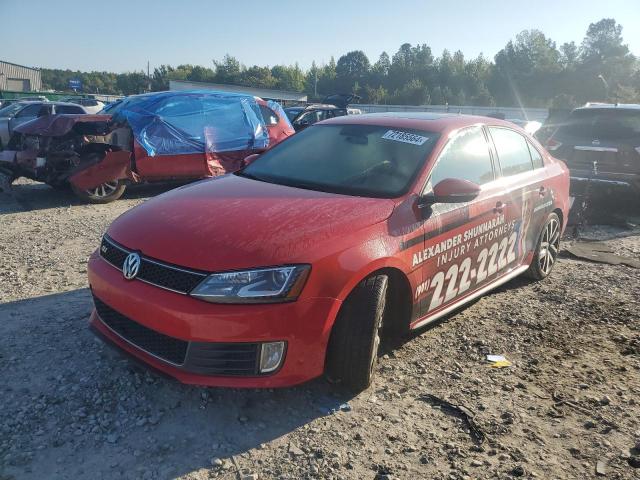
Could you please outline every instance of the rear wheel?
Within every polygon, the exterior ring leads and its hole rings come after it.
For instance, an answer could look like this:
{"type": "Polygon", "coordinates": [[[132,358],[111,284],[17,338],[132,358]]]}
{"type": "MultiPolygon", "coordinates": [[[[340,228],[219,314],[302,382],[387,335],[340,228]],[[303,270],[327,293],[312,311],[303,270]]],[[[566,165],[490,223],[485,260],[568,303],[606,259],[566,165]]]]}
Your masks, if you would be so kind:
{"type": "Polygon", "coordinates": [[[72,187],[75,194],[80,198],[91,203],[102,204],[114,201],[120,198],[123,194],[126,188],[124,181],[118,180],[113,180],[115,181],[106,182],[92,189],[82,190],[75,187],[72,187]]]}
{"type": "Polygon", "coordinates": [[[13,176],[7,172],[6,172],[1,169],[0,170],[0,193],[4,192],[5,193],[9,193],[13,180],[13,176]]]}
{"type": "Polygon", "coordinates": [[[538,240],[533,260],[527,272],[527,276],[535,280],[541,280],[547,277],[551,272],[556,262],[559,250],[561,228],[559,216],[555,213],[551,213],[544,225],[538,240]]]}
{"type": "Polygon", "coordinates": [[[376,275],[363,280],[354,290],[344,302],[332,330],[327,352],[326,372],[330,380],[350,390],[357,392],[364,390],[370,385],[376,363],[380,341],[380,335],[386,303],[388,280],[387,275],[376,275]]]}

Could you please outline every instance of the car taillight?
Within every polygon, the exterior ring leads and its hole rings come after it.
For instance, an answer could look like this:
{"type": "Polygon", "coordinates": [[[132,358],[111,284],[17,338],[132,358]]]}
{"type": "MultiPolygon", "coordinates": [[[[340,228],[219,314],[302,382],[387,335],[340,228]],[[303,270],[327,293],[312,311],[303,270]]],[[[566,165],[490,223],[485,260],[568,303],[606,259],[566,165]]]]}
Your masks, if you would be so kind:
{"type": "Polygon", "coordinates": [[[551,138],[546,142],[546,147],[548,151],[555,151],[563,144],[553,138],[551,138]]]}

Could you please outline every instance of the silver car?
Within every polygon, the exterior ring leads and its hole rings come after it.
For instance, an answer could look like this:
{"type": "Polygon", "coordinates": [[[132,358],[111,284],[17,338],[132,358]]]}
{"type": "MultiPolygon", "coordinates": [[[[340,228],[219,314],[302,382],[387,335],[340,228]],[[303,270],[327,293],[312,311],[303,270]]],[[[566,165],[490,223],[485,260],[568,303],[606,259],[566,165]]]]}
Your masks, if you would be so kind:
{"type": "Polygon", "coordinates": [[[31,101],[27,102],[17,102],[0,109],[0,150],[6,146],[15,128],[19,125],[42,116],[57,114],[86,114],[87,112],[84,107],[76,104],[60,102],[45,102],[39,101],[35,102],[31,101]]]}

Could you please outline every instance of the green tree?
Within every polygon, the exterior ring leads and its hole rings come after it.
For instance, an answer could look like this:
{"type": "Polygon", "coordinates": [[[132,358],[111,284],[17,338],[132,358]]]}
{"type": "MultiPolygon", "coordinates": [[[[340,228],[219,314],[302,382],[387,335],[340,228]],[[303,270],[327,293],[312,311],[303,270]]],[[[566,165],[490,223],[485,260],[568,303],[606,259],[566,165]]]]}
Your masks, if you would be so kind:
{"type": "Polygon", "coordinates": [[[217,83],[228,84],[239,84],[241,80],[241,74],[244,68],[236,58],[226,54],[221,62],[214,60],[214,64],[216,68],[215,75],[215,80],[217,83]]]}
{"type": "Polygon", "coordinates": [[[578,96],[582,100],[616,100],[616,97],[629,82],[638,67],[636,58],[631,54],[627,45],[623,43],[622,28],[614,19],[607,18],[589,25],[586,35],[582,43],[580,63],[576,70],[576,80],[575,84],[578,96]]]}
{"type": "Polygon", "coordinates": [[[359,50],[355,51],[351,51],[339,58],[336,67],[336,84],[341,93],[348,93],[353,92],[355,84],[359,85],[365,82],[368,78],[370,67],[370,63],[364,52],[359,50]]]}

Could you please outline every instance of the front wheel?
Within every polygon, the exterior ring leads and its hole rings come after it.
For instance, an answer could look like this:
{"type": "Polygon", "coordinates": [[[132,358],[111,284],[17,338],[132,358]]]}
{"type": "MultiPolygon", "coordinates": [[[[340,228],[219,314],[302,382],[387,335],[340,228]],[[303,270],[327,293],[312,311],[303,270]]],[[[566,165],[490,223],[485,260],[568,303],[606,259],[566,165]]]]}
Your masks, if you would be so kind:
{"type": "Polygon", "coordinates": [[[388,281],[388,277],[384,275],[374,275],[362,281],[347,298],[342,306],[332,330],[327,352],[326,373],[330,380],[354,392],[359,392],[365,389],[370,385],[376,363],[380,341],[380,334],[386,304],[388,281]]]}
{"type": "Polygon", "coordinates": [[[527,276],[535,280],[541,280],[547,277],[551,272],[556,262],[559,250],[561,226],[559,216],[555,213],[551,213],[544,225],[538,240],[533,260],[527,272],[527,276]]]}
{"type": "Polygon", "coordinates": [[[126,184],[121,180],[113,180],[115,181],[106,182],[92,189],[82,190],[72,186],[74,193],[81,199],[90,203],[101,204],[109,203],[118,199],[121,197],[126,189],[126,184]]]}

